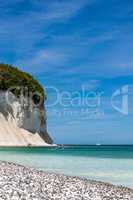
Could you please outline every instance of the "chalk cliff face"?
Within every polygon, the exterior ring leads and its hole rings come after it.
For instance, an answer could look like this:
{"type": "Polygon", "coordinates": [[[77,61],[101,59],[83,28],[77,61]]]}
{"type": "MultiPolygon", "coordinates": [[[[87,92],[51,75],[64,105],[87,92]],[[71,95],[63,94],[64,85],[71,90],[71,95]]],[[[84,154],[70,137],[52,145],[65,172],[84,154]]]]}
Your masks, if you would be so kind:
{"type": "Polygon", "coordinates": [[[34,79],[31,75],[16,68],[12,66],[5,64],[0,64],[0,146],[44,146],[52,143],[53,142],[47,132],[46,119],[46,114],[44,106],[44,102],[46,98],[46,95],[43,88],[38,81],[34,79]]]}
{"type": "Polygon", "coordinates": [[[13,93],[5,91],[0,90],[0,146],[45,146],[52,143],[53,142],[47,132],[46,119],[46,114],[45,109],[43,105],[39,106],[36,106],[30,98],[26,98],[23,96],[17,98],[13,93]]]}

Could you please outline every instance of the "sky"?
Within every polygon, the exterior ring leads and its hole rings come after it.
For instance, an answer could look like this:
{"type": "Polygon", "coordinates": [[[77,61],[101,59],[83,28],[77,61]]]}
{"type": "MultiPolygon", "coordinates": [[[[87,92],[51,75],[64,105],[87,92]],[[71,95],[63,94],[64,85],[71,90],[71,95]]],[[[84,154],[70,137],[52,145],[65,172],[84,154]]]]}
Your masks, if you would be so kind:
{"type": "Polygon", "coordinates": [[[0,62],[10,64],[33,75],[43,86],[47,94],[47,100],[45,104],[47,111],[48,130],[55,143],[76,144],[133,144],[133,130],[132,126],[133,112],[133,97],[132,93],[133,75],[133,0],[127,0],[48,0],[8,0],[6,1],[0,0],[0,62]]]}

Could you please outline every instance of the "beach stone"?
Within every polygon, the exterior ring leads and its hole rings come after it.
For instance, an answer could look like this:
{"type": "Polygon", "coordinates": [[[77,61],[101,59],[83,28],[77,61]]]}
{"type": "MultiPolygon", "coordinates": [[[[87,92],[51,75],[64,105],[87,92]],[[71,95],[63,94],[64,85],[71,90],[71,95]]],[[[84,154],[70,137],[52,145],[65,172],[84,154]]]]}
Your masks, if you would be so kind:
{"type": "Polygon", "coordinates": [[[51,173],[47,173],[43,171],[36,170],[32,168],[22,166],[11,163],[5,162],[0,162],[0,200],[133,200],[133,190],[125,187],[120,186],[116,186],[106,183],[88,180],[84,180],[77,177],[74,177],[56,174],[51,173]]]}

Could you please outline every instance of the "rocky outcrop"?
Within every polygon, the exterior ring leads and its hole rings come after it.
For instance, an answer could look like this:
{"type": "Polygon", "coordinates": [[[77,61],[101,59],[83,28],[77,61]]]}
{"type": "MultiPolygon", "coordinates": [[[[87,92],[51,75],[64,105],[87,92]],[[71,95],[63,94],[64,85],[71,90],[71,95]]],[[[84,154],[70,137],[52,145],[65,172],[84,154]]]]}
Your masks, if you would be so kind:
{"type": "Polygon", "coordinates": [[[30,97],[20,96],[18,99],[12,92],[0,90],[0,146],[43,146],[48,145],[53,143],[52,138],[48,135],[47,131],[46,118],[46,113],[43,102],[40,106],[36,106],[33,101],[30,97]]]}

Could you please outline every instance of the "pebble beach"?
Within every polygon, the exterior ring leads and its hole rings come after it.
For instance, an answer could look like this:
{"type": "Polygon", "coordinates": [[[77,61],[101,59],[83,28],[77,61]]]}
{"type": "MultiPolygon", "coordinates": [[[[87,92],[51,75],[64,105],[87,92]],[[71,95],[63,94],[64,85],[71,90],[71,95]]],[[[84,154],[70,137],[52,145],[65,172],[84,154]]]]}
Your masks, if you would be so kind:
{"type": "Polygon", "coordinates": [[[74,177],[56,174],[51,173],[47,173],[43,171],[36,170],[32,168],[22,166],[12,163],[4,162],[0,162],[0,200],[133,200],[133,190],[125,187],[119,186],[115,186],[110,184],[99,182],[88,180],[81,179],[77,177],[74,177]]]}

